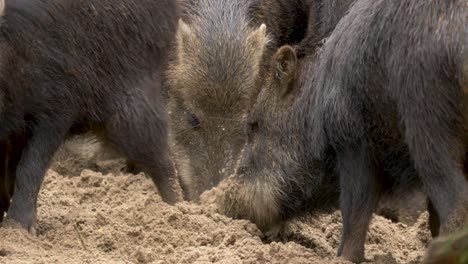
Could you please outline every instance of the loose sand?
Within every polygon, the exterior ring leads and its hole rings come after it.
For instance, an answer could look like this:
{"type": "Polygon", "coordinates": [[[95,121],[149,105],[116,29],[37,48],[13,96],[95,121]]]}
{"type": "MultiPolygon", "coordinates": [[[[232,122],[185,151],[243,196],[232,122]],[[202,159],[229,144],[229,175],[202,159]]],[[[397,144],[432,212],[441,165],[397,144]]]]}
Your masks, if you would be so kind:
{"type": "MultiPolygon", "coordinates": [[[[37,236],[33,236],[9,223],[0,228],[0,263],[199,263],[348,263],[335,257],[340,235],[341,219],[339,212],[305,217],[288,223],[280,229],[265,235],[260,232],[253,223],[242,220],[234,220],[212,212],[196,204],[186,203],[170,206],[162,202],[151,181],[142,174],[136,175],[120,173],[123,161],[116,159],[93,161],[94,144],[85,144],[80,148],[64,147],[59,153],[55,162],[47,174],[39,198],[37,236]]],[[[430,240],[427,224],[427,214],[422,212],[416,220],[405,223],[394,223],[380,216],[374,216],[366,244],[366,257],[373,263],[419,263],[430,240]]]]}

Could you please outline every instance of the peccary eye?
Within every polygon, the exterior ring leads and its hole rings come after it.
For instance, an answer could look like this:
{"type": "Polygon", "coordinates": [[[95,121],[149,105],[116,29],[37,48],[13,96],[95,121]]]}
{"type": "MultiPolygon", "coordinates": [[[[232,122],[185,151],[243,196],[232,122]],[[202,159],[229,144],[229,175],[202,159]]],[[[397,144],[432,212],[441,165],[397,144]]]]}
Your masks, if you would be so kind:
{"type": "Polygon", "coordinates": [[[192,127],[193,128],[195,129],[200,127],[200,122],[198,118],[193,114],[189,113],[187,118],[189,123],[192,127]]]}

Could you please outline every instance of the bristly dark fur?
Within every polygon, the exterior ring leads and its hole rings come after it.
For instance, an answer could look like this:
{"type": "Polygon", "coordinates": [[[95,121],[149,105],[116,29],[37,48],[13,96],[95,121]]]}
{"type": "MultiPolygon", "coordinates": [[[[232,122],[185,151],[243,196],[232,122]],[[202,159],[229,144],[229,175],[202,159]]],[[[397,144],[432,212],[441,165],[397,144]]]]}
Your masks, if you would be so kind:
{"type": "Polygon", "coordinates": [[[303,38],[300,43],[296,45],[296,51],[299,57],[315,53],[319,47],[323,44],[324,40],[331,34],[340,20],[348,11],[355,1],[356,0],[303,0],[308,3],[309,7],[307,30],[303,38]]]}
{"type": "Polygon", "coordinates": [[[257,21],[262,21],[266,24],[272,40],[271,46],[277,48],[283,45],[288,45],[295,46],[298,56],[302,56],[315,53],[317,49],[330,34],[340,20],[346,13],[355,0],[265,0],[260,2],[254,9],[253,14],[257,21]]]}
{"type": "Polygon", "coordinates": [[[462,0],[436,1],[410,0],[387,1],[383,0],[357,0],[336,27],[318,54],[305,57],[298,63],[296,54],[291,47],[281,47],[272,59],[272,69],[249,117],[249,139],[236,177],[241,196],[223,204],[229,214],[250,219],[265,228],[309,208],[316,203],[317,196],[334,198],[332,184],[340,184],[340,205],[343,217],[343,235],[338,254],[357,262],[364,261],[364,246],[368,225],[381,197],[388,193],[403,192],[420,186],[431,201],[431,229],[437,234],[439,226],[444,234],[466,223],[468,211],[468,184],[463,173],[468,143],[466,139],[468,96],[467,90],[468,6],[462,0]],[[324,188],[333,192],[323,193],[324,188]]]}
{"type": "MultiPolygon", "coordinates": [[[[434,1],[376,1],[362,0],[355,3],[348,16],[341,21],[321,52],[318,65],[314,70],[317,77],[313,86],[315,96],[310,96],[309,116],[313,116],[314,126],[322,127],[327,144],[335,149],[337,156],[337,172],[340,178],[341,196],[341,207],[344,225],[339,254],[356,261],[363,260],[367,227],[382,192],[418,185],[422,187],[435,210],[431,217],[431,223],[436,218],[445,233],[466,223],[468,211],[468,186],[462,168],[466,158],[464,111],[468,103],[467,94],[463,92],[462,75],[465,61],[463,54],[468,47],[468,7],[464,1],[453,0],[442,3],[434,1]]],[[[438,233],[438,227],[431,226],[434,235],[438,233]]]]}
{"type": "MultiPolygon", "coordinates": [[[[74,1],[70,0],[22,1],[8,1],[0,28],[0,123],[0,138],[4,140],[25,131],[28,135],[24,149],[17,159],[16,181],[8,217],[20,222],[25,228],[31,228],[35,219],[37,195],[50,159],[72,127],[84,127],[99,130],[100,134],[127,158],[143,166],[156,183],[164,200],[173,204],[177,198],[171,185],[174,181],[174,169],[168,156],[167,129],[167,119],[161,96],[161,73],[177,27],[178,11],[177,0],[126,0],[122,1],[108,0],[92,0],[74,1]]],[[[6,209],[1,207],[0,214],[6,209]]]]}

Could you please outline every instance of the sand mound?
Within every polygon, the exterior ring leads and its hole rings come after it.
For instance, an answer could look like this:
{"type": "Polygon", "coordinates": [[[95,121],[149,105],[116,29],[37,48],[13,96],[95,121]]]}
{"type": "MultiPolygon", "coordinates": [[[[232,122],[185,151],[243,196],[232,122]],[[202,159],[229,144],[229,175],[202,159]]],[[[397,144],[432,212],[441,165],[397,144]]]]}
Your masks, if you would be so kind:
{"type": "MultiPolygon", "coordinates": [[[[78,162],[68,154],[66,159],[51,166],[61,174],[51,169],[47,174],[39,199],[37,236],[32,236],[20,229],[9,226],[0,228],[0,263],[187,263],[348,263],[335,257],[341,229],[341,220],[339,212],[307,217],[289,222],[279,229],[263,235],[254,224],[241,220],[234,220],[212,212],[198,205],[187,203],[170,206],[162,202],[151,181],[143,175],[129,175],[118,172],[123,164],[121,160],[89,163],[78,162]],[[84,170],[78,173],[84,164],[88,164],[93,170],[84,170]]],[[[366,256],[374,263],[419,263],[429,240],[426,219],[426,214],[422,214],[416,223],[408,226],[401,223],[393,223],[377,215],[372,222],[366,246],[366,256]]]]}

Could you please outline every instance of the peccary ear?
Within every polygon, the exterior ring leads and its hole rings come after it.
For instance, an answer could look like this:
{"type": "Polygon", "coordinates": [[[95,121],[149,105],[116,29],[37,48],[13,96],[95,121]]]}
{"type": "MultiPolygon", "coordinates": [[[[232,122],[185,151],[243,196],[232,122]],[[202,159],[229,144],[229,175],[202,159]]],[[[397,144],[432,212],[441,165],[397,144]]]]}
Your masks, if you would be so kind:
{"type": "Polygon", "coordinates": [[[186,48],[187,48],[187,44],[191,43],[195,40],[195,35],[189,25],[188,25],[181,19],[179,19],[177,33],[177,37],[176,35],[177,41],[178,51],[179,55],[184,53],[186,48]]]}
{"type": "Polygon", "coordinates": [[[0,16],[3,16],[5,13],[5,0],[0,0],[0,16]]]}
{"type": "Polygon", "coordinates": [[[285,45],[278,50],[273,57],[273,63],[274,77],[273,75],[274,81],[277,85],[279,94],[282,97],[288,95],[292,90],[294,81],[297,69],[297,56],[294,50],[291,46],[285,45]]]}
{"type": "Polygon", "coordinates": [[[250,33],[247,38],[248,44],[249,42],[252,46],[252,48],[264,48],[268,42],[268,39],[266,30],[266,26],[265,24],[261,24],[261,26],[257,29],[250,33]]]}
{"type": "Polygon", "coordinates": [[[253,71],[254,70],[255,74],[259,72],[260,67],[264,51],[269,41],[269,39],[267,35],[266,26],[265,24],[262,24],[259,28],[253,31],[248,35],[247,39],[248,49],[250,50],[250,54],[252,54],[252,58],[255,62],[253,71]]]}

